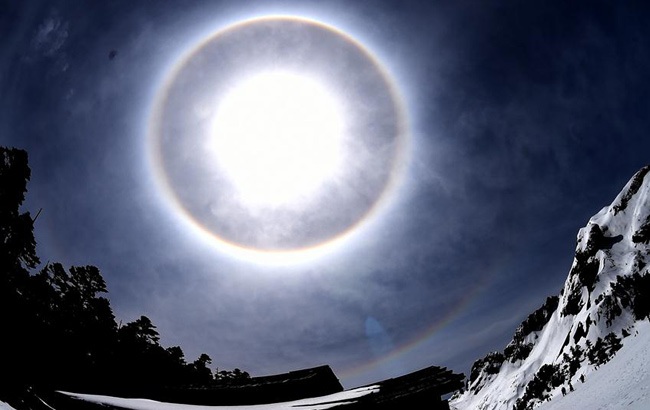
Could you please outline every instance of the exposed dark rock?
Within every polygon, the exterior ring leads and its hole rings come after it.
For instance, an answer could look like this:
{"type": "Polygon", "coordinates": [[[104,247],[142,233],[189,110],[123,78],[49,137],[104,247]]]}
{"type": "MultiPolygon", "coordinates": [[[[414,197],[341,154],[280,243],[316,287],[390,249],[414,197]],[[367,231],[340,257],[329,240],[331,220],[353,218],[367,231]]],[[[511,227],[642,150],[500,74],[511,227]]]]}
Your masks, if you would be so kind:
{"type": "MultiPolygon", "coordinates": [[[[508,344],[504,350],[503,354],[499,352],[492,352],[483,358],[478,360],[473,364],[470,375],[470,385],[474,383],[479,378],[481,373],[490,374],[494,374],[498,373],[501,367],[502,363],[506,360],[513,363],[519,360],[525,360],[529,355],[533,347],[533,343],[525,343],[524,340],[531,332],[541,331],[548,322],[555,311],[559,303],[559,296],[549,296],[541,307],[532,313],[519,325],[514,334],[512,342],[508,344]]],[[[481,386],[475,386],[474,393],[480,392],[481,386]]]]}
{"type": "MultiPolygon", "coordinates": [[[[498,373],[505,359],[504,355],[499,352],[491,352],[483,358],[475,361],[471,369],[470,376],[470,384],[477,380],[481,373],[484,373],[489,375],[498,373]]],[[[478,390],[474,391],[477,392],[478,390]]]]}
{"type": "Polygon", "coordinates": [[[594,303],[597,305],[601,303],[604,299],[605,295],[604,294],[600,294],[595,300],[594,303]]]}
{"type": "Polygon", "coordinates": [[[580,345],[576,345],[571,347],[570,351],[570,355],[566,355],[565,360],[566,365],[568,365],[568,370],[569,378],[573,377],[576,373],[579,368],[580,368],[581,364],[584,360],[584,354],[583,350],[580,345]]]}
{"type": "Polygon", "coordinates": [[[585,331],[582,323],[579,323],[573,337],[575,343],[579,343],[577,342],[586,336],[586,331],[585,331]]]}
{"type": "Polygon", "coordinates": [[[574,315],[580,312],[583,306],[582,297],[582,290],[579,286],[578,289],[576,289],[569,294],[567,298],[567,302],[562,312],[562,316],[574,315]]]}
{"type": "Polygon", "coordinates": [[[635,174],[632,180],[632,182],[628,190],[624,194],[621,198],[620,202],[613,207],[614,213],[616,216],[620,211],[625,210],[629,201],[638,191],[642,185],[645,176],[650,170],[650,165],[644,167],[635,174]]]}
{"type": "Polygon", "coordinates": [[[549,393],[552,389],[561,385],[567,380],[567,373],[558,365],[544,364],[538,371],[533,378],[527,385],[523,396],[517,400],[513,410],[530,410],[539,402],[544,401],[550,398],[549,393]]]}
{"type": "MultiPolygon", "coordinates": [[[[598,280],[598,274],[600,266],[600,262],[594,257],[598,249],[598,244],[602,243],[602,237],[598,238],[598,233],[593,241],[591,235],[586,248],[583,252],[577,251],[575,257],[575,262],[569,274],[570,278],[577,277],[567,297],[567,302],[562,312],[563,316],[573,315],[578,313],[584,305],[582,301],[582,287],[586,287],[588,292],[592,292],[598,280]]],[[[600,229],[597,228],[591,232],[600,232],[600,229]]],[[[593,225],[593,227],[598,227],[598,225],[593,225]]]]}
{"type": "Polygon", "coordinates": [[[633,234],[632,239],[633,243],[639,243],[648,244],[650,241],[650,215],[638,230],[633,234]]]}
{"type": "Polygon", "coordinates": [[[515,343],[511,342],[504,350],[504,354],[507,360],[513,363],[519,360],[525,360],[529,355],[533,347],[533,343],[515,343]]]}
{"type": "Polygon", "coordinates": [[[580,285],[587,287],[589,292],[593,291],[594,286],[598,279],[598,274],[600,263],[596,258],[592,257],[584,258],[584,254],[576,253],[576,260],[577,261],[569,275],[575,275],[578,277],[580,285]]]}
{"type": "Polygon", "coordinates": [[[599,315],[605,318],[607,327],[611,326],[614,320],[622,314],[622,310],[619,304],[619,298],[612,294],[607,294],[603,299],[601,304],[599,308],[599,315]]]}
{"type": "Polygon", "coordinates": [[[528,316],[520,325],[516,330],[513,339],[513,341],[521,342],[528,335],[533,332],[542,330],[550,318],[557,308],[559,301],[559,296],[549,296],[542,306],[528,316]]]}
{"type": "Polygon", "coordinates": [[[629,276],[617,276],[616,281],[611,284],[611,292],[603,297],[599,310],[599,314],[606,319],[607,326],[610,326],[614,319],[622,314],[622,309],[630,308],[634,315],[636,320],[641,320],[650,316],[650,275],[646,274],[642,275],[637,272],[629,276]]]}
{"type": "Polygon", "coordinates": [[[616,334],[612,332],[607,335],[604,339],[598,338],[591,348],[587,352],[587,358],[589,359],[589,363],[593,365],[598,366],[608,362],[622,346],[621,341],[616,335],[616,334]]]}
{"type": "Polygon", "coordinates": [[[634,267],[635,272],[641,273],[641,271],[645,268],[646,264],[645,260],[642,254],[640,252],[635,255],[634,263],[633,267],[634,267]]]}
{"type": "Polygon", "coordinates": [[[576,252],[576,260],[580,257],[584,258],[585,260],[596,255],[597,251],[603,247],[601,246],[604,242],[604,234],[602,230],[598,224],[591,224],[589,230],[589,238],[587,241],[585,248],[583,252],[576,252]]]}

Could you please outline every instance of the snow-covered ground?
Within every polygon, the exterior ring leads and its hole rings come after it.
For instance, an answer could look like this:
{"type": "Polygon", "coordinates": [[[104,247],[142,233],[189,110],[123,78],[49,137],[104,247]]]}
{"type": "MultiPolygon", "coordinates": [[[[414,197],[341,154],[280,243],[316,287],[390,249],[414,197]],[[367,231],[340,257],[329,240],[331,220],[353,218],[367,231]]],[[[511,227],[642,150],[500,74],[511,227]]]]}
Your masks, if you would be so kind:
{"type": "Polygon", "coordinates": [[[0,402],[0,410],[15,410],[15,409],[6,403],[1,401],[0,402]]]}
{"type": "Polygon", "coordinates": [[[645,321],[637,323],[636,328],[639,334],[634,337],[634,333],[625,340],[625,345],[611,361],[605,364],[597,371],[591,373],[584,384],[578,383],[574,386],[576,390],[563,397],[559,396],[535,409],[538,410],[573,410],[578,409],[601,410],[616,410],[620,409],[633,410],[650,410],[650,323],[645,321]]]}
{"type": "MultiPolygon", "coordinates": [[[[342,404],[341,401],[353,400],[378,391],[379,386],[369,386],[324,396],[288,402],[258,405],[228,406],[210,406],[181,404],[161,402],[145,399],[130,399],[96,395],[81,394],[65,392],[60,392],[78,399],[94,403],[110,405],[126,409],[137,410],[293,410],[297,409],[308,410],[324,410],[342,404]]],[[[0,410],[6,410],[0,406],[0,410]]],[[[7,410],[13,410],[9,406],[7,410]]]]}

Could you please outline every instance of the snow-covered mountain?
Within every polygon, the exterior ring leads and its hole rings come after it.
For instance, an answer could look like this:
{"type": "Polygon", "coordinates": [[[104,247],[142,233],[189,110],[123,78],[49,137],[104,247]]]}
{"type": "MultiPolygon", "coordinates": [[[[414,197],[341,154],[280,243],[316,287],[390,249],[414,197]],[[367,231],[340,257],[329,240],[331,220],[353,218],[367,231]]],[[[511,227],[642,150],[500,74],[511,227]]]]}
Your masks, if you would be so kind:
{"type": "Polygon", "coordinates": [[[475,362],[471,370],[468,389],[451,403],[451,407],[461,410],[515,410],[532,409],[554,397],[569,396],[584,383],[588,384],[599,368],[612,359],[619,350],[627,351],[648,338],[635,337],[638,330],[650,331],[637,322],[650,318],[650,244],[650,166],[646,166],[635,174],[610,206],[604,208],[579,231],[574,261],[563,289],[558,296],[551,296],[516,329],[513,339],[502,352],[493,352],[475,362]]]}

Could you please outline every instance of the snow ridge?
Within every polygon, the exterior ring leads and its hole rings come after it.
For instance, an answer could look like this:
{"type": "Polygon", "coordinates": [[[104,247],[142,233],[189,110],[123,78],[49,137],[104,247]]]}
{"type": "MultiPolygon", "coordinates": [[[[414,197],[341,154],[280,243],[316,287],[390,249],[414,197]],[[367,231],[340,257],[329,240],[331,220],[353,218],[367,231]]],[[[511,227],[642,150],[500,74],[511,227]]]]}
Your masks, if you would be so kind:
{"type": "Polygon", "coordinates": [[[502,352],[493,352],[475,362],[471,370],[467,391],[452,400],[451,407],[460,410],[530,410],[559,395],[571,394],[577,383],[585,382],[598,368],[608,362],[622,348],[639,340],[630,336],[638,322],[650,317],[650,274],[647,266],[650,261],[650,166],[646,166],[635,174],[610,206],[604,208],[589,220],[588,225],[579,230],[574,261],[560,295],[550,297],[517,328],[512,340],[502,352]]]}

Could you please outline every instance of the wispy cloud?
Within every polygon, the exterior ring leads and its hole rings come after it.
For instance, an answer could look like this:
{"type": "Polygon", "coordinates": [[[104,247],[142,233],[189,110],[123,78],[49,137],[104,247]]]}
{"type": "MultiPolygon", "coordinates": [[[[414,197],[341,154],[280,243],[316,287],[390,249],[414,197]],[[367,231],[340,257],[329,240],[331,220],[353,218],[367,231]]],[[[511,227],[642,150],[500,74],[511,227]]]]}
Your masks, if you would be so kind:
{"type": "Polygon", "coordinates": [[[62,20],[56,11],[53,11],[39,26],[32,40],[32,46],[35,51],[47,57],[52,57],[64,46],[68,37],[69,23],[62,20]]]}

